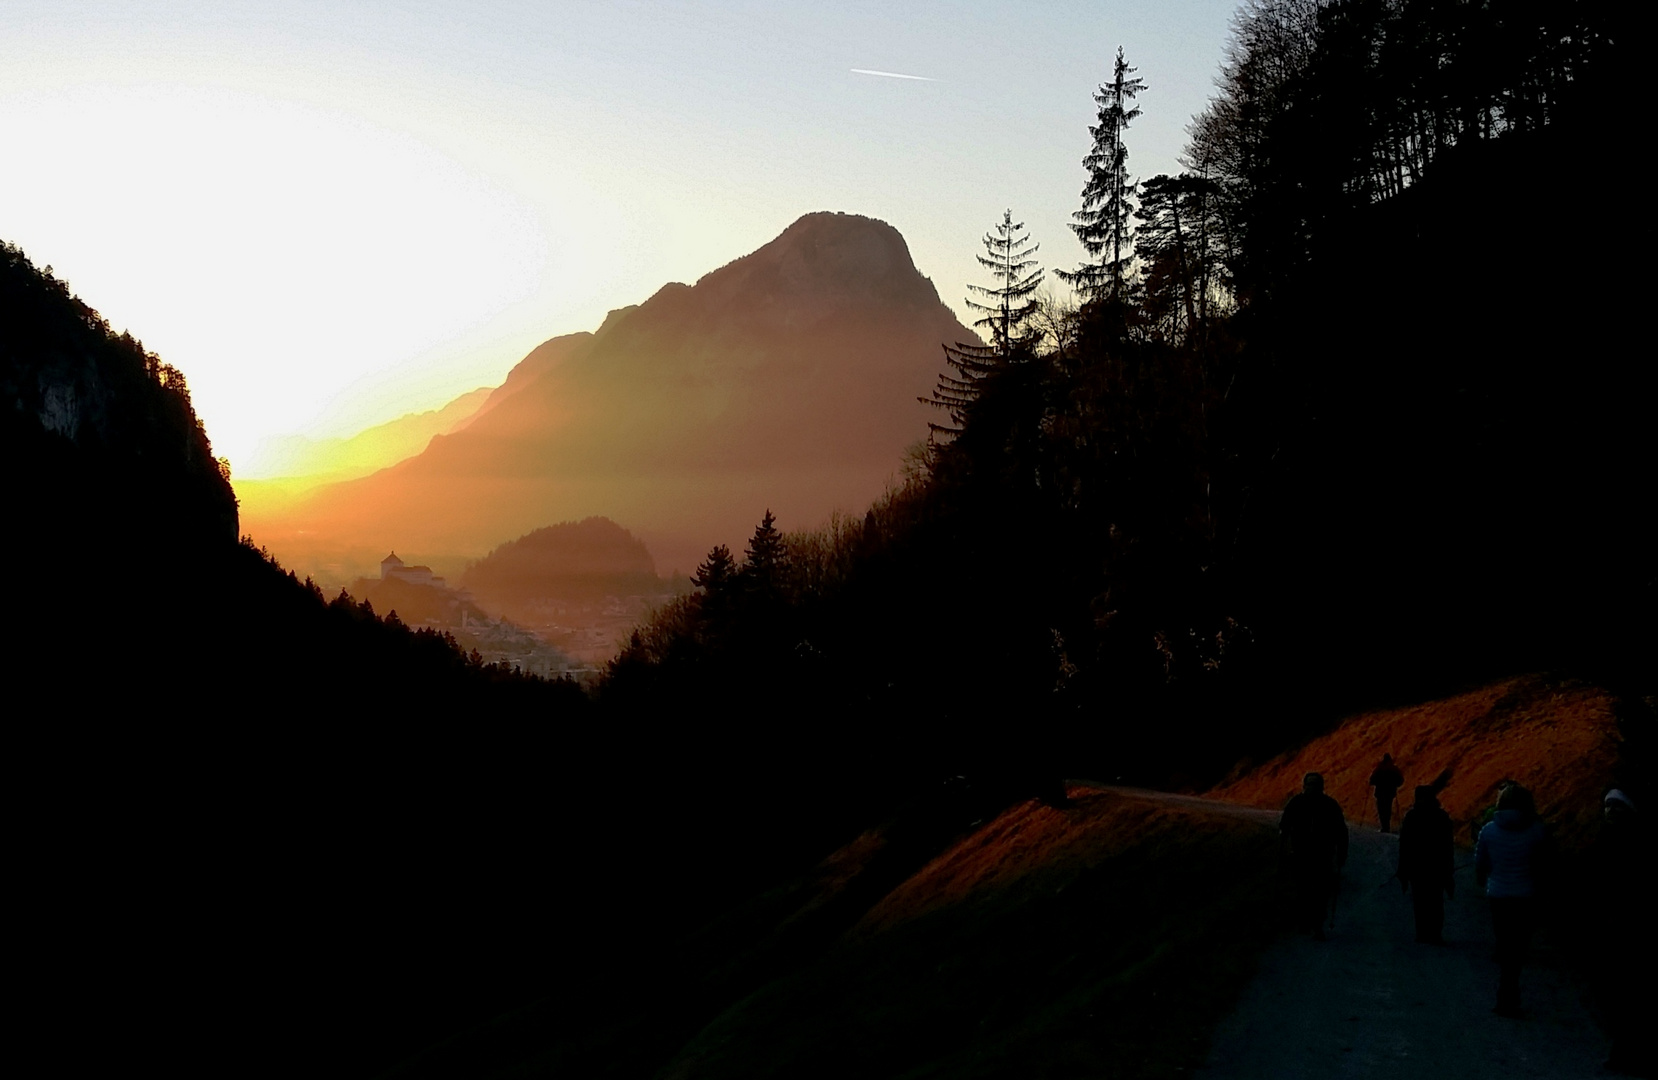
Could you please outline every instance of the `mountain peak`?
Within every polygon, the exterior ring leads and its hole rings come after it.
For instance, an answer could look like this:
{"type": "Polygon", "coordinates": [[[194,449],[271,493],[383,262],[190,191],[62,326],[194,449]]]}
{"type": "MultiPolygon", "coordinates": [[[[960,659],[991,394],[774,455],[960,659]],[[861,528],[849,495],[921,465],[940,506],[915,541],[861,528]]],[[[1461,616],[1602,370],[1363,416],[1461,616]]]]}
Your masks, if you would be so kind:
{"type": "Polygon", "coordinates": [[[640,305],[611,312],[597,334],[553,339],[531,355],[466,429],[432,443],[424,454],[353,486],[321,491],[281,522],[291,536],[347,535],[377,546],[383,537],[427,550],[470,554],[553,522],[601,516],[626,523],[666,568],[690,569],[716,542],[738,548],[768,505],[788,528],[814,525],[837,508],[860,507],[879,494],[902,463],[904,448],[926,437],[932,413],[924,401],[938,378],[941,343],[972,339],[916,267],[900,232],[883,221],[847,213],[812,213],[799,218],[771,242],[688,285],[669,282],[640,305]]]}
{"type": "Polygon", "coordinates": [[[856,214],[824,211],[804,214],[768,244],[702,277],[695,288],[706,296],[722,298],[741,294],[774,302],[798,303],[801,299],[879,301],[884,304],[937,306],[939,299],[929,280],[915,268],[906,240],[896,228],[881,220],[856,214]]]}

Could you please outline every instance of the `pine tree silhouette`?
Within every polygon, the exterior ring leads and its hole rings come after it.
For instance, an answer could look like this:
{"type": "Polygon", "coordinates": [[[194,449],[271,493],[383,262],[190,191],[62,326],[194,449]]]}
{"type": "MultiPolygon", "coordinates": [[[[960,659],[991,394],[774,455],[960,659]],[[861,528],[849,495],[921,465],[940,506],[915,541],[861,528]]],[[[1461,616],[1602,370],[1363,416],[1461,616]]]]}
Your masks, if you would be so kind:
{"type": "Polygon", "coordinates": [[[989,303],[976,302],[970,295],[965,301],[969,307],[985,314],[973,326],[986,328],[994,349],[1005,357],[1018,345],[1028,344],[1033,335],[1024,328],[1041,306],[1033,296],[1043,280],[1044,272],[1033,257],[1039,249],[1024,232],[1025,223],[1013,223],[1009,208],[1003,218],[982,240],[987,254],[977,256],[979,263],[991,272],[996,284],[992,286],[968,285],[969,292],[988,298],[989,303]]]}
{"type": "Polygon", "coordinates": [[[782,536],[776,527],[774,515],[768,508],[748,545],[740,575],[749,591],[762,594],[773,594],[780,585],[786,554],[782,536]]]}
{"type": "Polygon", "coordinates": [[[1127,168],[1128,152],[1124,136],[1132,121],[1141,116],[1141,110],[1130,103],[1145,87],[1144,81],[1133,76],[1137,69],[1127,65],[1122,47],[1118,48],[1111,82],[1101,85],[1093,97],[1099,107],[1097,124],[1089,129],[1095,142],[1083,162],[1090,175],[1082,191],[1083,208],[1075,213],[1072,228],[1090,256],[1098,259],[1071,272],[1058,271],[1060,278],[1076,287],[1086,298],[1122,300],[1129,266],[1133,256],[1131,215],[1137,185],[1129,179],[1127,168]]]}

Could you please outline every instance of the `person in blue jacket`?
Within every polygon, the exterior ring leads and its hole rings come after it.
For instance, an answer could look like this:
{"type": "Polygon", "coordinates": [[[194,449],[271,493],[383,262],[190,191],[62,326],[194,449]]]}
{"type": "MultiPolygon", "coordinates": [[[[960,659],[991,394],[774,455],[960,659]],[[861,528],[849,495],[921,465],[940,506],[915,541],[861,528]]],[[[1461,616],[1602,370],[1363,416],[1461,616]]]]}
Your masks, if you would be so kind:
{"type": "Polygon", "coordinates": [[[1483,885],[1490,905],[1500,975],[1495,1013],[1510,1017],[1520,1017],[1520,975],[1536,919],[1537,888],[1546,857],[1548,838],[1530,792],[1518,784],[1511,784],[1500,792],[1494,817],[1478,834],[1475,863],[1476,879],[1483,885]]]}

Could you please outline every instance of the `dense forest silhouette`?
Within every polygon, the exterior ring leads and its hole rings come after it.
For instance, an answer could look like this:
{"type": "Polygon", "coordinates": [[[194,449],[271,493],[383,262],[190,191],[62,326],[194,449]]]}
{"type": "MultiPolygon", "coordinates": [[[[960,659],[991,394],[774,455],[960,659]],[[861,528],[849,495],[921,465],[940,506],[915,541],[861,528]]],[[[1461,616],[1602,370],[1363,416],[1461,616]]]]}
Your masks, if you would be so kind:
{"type": "Polygon", "coordinates": [[[7,651],[8,747],[19,814],[20,917],[33,928],[20,967],[35,1027],[68,1072],[99,1045],[222,1069],[238,1052],[279,1073],[326,1049],[339,1055],[325,1071],[360,1072],[421,1038],[431,1023],[446,1026],[527,994],[522,965],[502,965],[508,948],[541,962],[529,930],[540,868],[523,856],[540,833],[535,808],[561,731],[591,711],[573,684],[538,681],[463,654],[447,636],[418,630],[345,594],[329,598],[238,537],[236,499],[193,410],[183,376],[101,318],[13,246],[0,246],[0,426],[7,520],[3,543],[18,624],[7,651]],[[95,1045],[70,1033],[86,1009],[104,1026],[95,1045]]]}
{"type": "Polygon", "coordinates": [[[1140,79],[1122,57],[1104,86],[1077,233],[1096,261],[1064,274],[1082,290],[1080,311],[1035,304],[1036,270],[1007,243],[1010,215],[986,241],[985,263],[1006,303],[981,306],[990,345],[950,344],[935,401],[946,416],[914,477],[863,516],[788,538],[763,567],[745,560],[641,631],[611,675],[608,698],[730,698],[723,716],[754,717],[762,701],[817,702],[825,731],[845,728],[928,767],[980,769],[1012,757],[1039,771],[1086,762],[1100,774],[1195,778],[1283,742],[1332,713],[1518,669],[1571,666],[1610,680],[1639,678],[1652,643],[1653,566],[1640,532],[1653,464],[1640,410],[1650,383],[1638,321],[1604,312],[1607,280],[1638,291],[1648,276],[1631,235],[1545,202],[1540,171],[1614,140],[1626,42],[1614,5],[1285,2],[1254,3],[1241,11],[1214,103],[1194,121],[1184,174],[1136,181],[1126,171],[1140,79]]]}
{"type": "MultiPolygon", "coordinates": [[[[1259,0],[1241,11],[1213,105],[1195,120],[1182,175],[1136,179],[1128,170],[1139,78],[1123,56],[1101,93],[1077,231],[1092,261],[1064,271],[1083,296],[1076,310],[1032,301],[1037,268],[1009,213],[986,239],[985,344],[944,342],[933,440],[884,499],[812,532],[781,533],[767,509],[744,550],[713,549],[683,596],[634,634],[594,699],[484,664],[349,597],[328,598],[237,538],[236,504],[177,375],[8,246],[0,260],[8,557],[31,629],[14,656],[15,752],[27,762],[37,917],[56,941],[117,973],[95,995],[124,1002],[146,1036],[232,1071],[371,1073],[491,1016],[536,1017],[511,1038],[572,1045],[571,1067],[649,1076],[687,1033],[834,932],[959,831],[1015,797],[1062,799],[1061,774],[1195,784],[1347,711],[1516,671],[1555,668],[1649,690],[1654,642],[1652,545],[1641,540],[1653,488],[1644,325],[1630,302],[1647,288],[1646,220],[1565,200],[1566,177],[1627,140],[1631,30],[1612,3],[1259,0]],[[893,838],[868,882],[771,950],[701,959],[673,945],[716,913],[811,863],[875,821],[893,838]],[[163,968],[184,988],[154,990],[163,968]]],[[[92,994],[59,964],[29,974],[53,1002],[92,994]]],[[[492,1045],[503,1068],[523,1046],[492,1045]]],[[[442,1052],[420,1067],[447,1076],[442,1052]]]]}
{"type": "Polygon", "coordinates": [[[1652,386],[1639,319],[1607,311],[1607,282],[1638,296],[1649,278],[1636,236],[1551,202],[1549,177],[1618,139],[1630,37],[1614,6],[1290,2],[1253,3],[1240,14],[1216,100],[1194,123],[1183,174],[1136,180],[1126,173],[1138,77],[1123,57],[1102,90],[1077,231],[1093,261],[1065,273],[1083,292],[1078,310],[1032,301],[1041,278],[1010,211],[986,238],[985,344],[947,343],[934,439],[904,482],[863,513],[783,536],[767,512],[743,552],[715,547],[693,577],[699,588],[635,633],[600,692],[601,709],[634,723],[677,762],[698,762],[694,783],[732,798],[750,860],[818,850],[857,823],[893,814],[935,843],[999,803],[1031,795],[1054,799],[1060,774],[1202,784],[1244,757],[1274,752],[1347,711],[1440,693],[1511,672],[1548,669],[1597,679],[1637,701],[1650,691],[1655,575],[1641,528],[1654,479],[1643,410],[1652,386]],[[767,820],[742,817],[743,802],[768,807],[767,820]]]}
{"type": "MultiPolygon", "coordinates": [[[[739,790],[786,773],[790,810],[822,819],[867,817],[938,776],[962,773],[990,800],[1050,794],[1060,774],[1201,785],[1245,757],[1272,753],[1348,711],[1438,694],[1511,672],[1546,669],[1594,678],[1636,700],[1651,692],[1655,589],[1651,545],[1642,538],[1654,473],[1644,411],[1652,383],[1640,319],[1607,311],[1606,283],[1638,297],[1649,280],[1639,222],[1625,232],[1553,202],[1548,179],[1618,139],[1630,37],[1612,5],[1253,4],[1240,15],[1216,101],[1196,122],[1181,176],[1090,176],[1076,230],[1095,261],[1066,273],[1083,288],[1080,310],[1027,302],[1035,272],[1007,214],[988,238],[988,345],[947,345],[935,437],[907,482],[867,510],[815,531],[778,537],[768,517],[743,553],[715,549],[698,571],[699,590],[641,629],[614,664],[600,703],[660,722],[661,738],[683,752],[709,747],[710,772],[739,790]],[[683,702],[699,702],[701,724],[682,726],[683,702]]],[[[1136,75],[1125,62],[1101,92],[1091,167],[1126,169],[1136,75]]]]}

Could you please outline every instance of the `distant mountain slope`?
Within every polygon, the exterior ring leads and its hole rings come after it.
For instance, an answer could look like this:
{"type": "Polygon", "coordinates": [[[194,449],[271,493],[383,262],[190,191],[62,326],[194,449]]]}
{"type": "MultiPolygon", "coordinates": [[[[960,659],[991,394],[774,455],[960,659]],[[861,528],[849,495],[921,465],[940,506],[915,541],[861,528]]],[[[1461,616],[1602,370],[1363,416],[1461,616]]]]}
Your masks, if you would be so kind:
{"type": "Polygon", "coordinates": [[[366,553],[385,546],[476,555],[500,540],[555,521],[602,515],[624,523],[651,546],[662,568],[688,570],[712,543],[738,545],[769,506],[786,526],[814,524],[835,508],[862,508],[899,469],[905,447],[925,437],[929,410],[916,399],[928,394],[942,365],[941,343],[972,339],[913,265],[902,235],[884,222],[849,214],[815,213],[801,218],[768,245],[688,285],[669,283],[641,306],[614,311],[595,334],[555,339],[529,356],[496,394],[466,429],[435,439],[421,456],[371,477],[325,489],[285,511],[249,510],[251,531],[292,561],[328,547],[366,553]]]}
{"type": "Polygon", "coordinates": [[[439,409],[408,414],[364,430],[347,438],[313,438],[305,436],[282,436],[262,442],[258,450],[264,474],[286,477],[314,477],[330,480],[344,480],[366,475],[422,452],[434,435],[446,434],[467,424],[496,390],[484,386],[457,397],[439,409]]]}
{"type": "MultiPolygon", "coordinates": [[[[593,333],[584,331],[555,337],[544,342],[529,353],[511,370],[502,385],[491,390],[480,407],[452,430],[464,429],[519,391],[529,386],[573,356],[582,354],[593,340],[593,333]]],[[[611,313],[607,318],[636,309],[635,305],[611,313]]]]}

